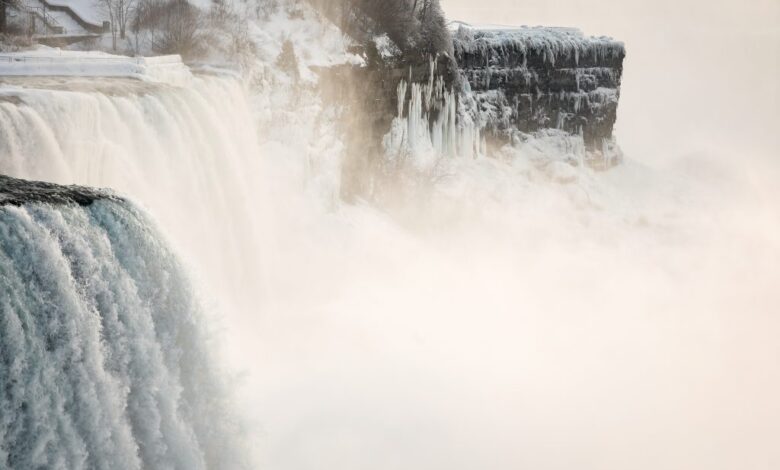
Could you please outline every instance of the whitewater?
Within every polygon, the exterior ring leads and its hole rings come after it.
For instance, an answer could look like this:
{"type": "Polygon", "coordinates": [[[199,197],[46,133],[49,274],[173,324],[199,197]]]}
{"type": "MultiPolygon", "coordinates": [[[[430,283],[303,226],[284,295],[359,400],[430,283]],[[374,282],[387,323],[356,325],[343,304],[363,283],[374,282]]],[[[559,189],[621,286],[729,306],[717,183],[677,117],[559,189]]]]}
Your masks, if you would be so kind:
{"type": "MultiPolygon", "coordinates": [[[[312,85],[293,90],[289,80],[271,66],[251,79],[219,70],[195,71],[185,84],[150,83],[124,78],[96,79],[6,78],[0,88],[0,173],[21,178],[112,189],[91,205],[33,203],[0,207],[2,382],[11,384],[0,395],[0,460],[15,468],[507,469],[692,469],[771,468],[780,423],[778,357],[780,250],[776,166],[747,149],[738,153],[710,148],[659,162],[631,158],[606,172],[561,163],[582,151],[577,142],[553,133],[529,146],[487,155],[476,127],[456,128],[448,112],[430,129],[423,115],[397,116],[384,142],[389,155],[413,146],[408,173],[386,200],[345,203],[339,196],[345,143],[335,121],[342,110],[327,104],[312,85]]],[[[415,85],[413,109],[438,85],[415,85]]]]}
{"type": "Polygon", "coordinates": [[[175,468],[186,469],[229,468],[239,459],[236,445],[226,438],[235,433],[234,423],[225,418],[228,408],[219,399],[223,382],[209,354],[209,337],[202,311],[186,274],[149,219],[126,201],[110,197],[83,206],[76,204],[56,205],[35,201],[17,206],[4,206],[0,212],[0,269],[3,295],[0,301],[0,317],[3,394],[0,400],[0,462],[8,468],[50,468],[73,469],[104,468],[175,468]]]}

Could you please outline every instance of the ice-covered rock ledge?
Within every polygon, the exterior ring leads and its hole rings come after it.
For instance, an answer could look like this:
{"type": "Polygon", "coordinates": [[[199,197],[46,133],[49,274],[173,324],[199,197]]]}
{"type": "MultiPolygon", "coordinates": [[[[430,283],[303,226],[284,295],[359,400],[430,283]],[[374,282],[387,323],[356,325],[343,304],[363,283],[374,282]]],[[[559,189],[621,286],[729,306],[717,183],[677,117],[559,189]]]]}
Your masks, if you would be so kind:
{"type": "Polygon", "coordinates": [[[178,55],[171,55],[152,57],[133,57],[114,55],[96,51],[69,51],[47,48],[40,48],[36,50],[0,54],[0,76],[67,76],[90,77],[120,77],[133,78],[145,81],[158,82],[179,85],[184,84],[191,79],[191,72],[178,55]]]}
{"type": "Polygon", "coordinates": [[[80,186],[64,186],[45,182],[31,181],[0,175],[0,207],[7,205],[18,206],[33,203],[90,205],[95,201],[101,199],[120,199],[109,192],[80,186]]]}
{"type": "Polygon", "coordinates": [[[591,153],[602,153],[613,144],[612,133],[616,119],[625,50],[624,43],[605,37],[587,37],[577,29],[569,28],[478,26],[456,22],[451,24],[456,61],[473,99],[471,107],[476,119],[485,127],[486,135],[498,145],[508,142],[519,132],[529,134],[545,129],[559,129],[573,135],[581,134],[585,145],[591,153]]]}

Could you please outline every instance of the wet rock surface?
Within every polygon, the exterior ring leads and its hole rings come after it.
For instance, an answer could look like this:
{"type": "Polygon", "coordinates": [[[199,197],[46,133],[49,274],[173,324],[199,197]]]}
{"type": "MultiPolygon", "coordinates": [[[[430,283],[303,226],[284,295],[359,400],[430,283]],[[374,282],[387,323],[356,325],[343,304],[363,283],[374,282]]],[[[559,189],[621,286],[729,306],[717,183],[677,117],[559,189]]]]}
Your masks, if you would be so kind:
{"type": "Polygon", "coordinates": [[[65,204],[77,204],[83,206],[89,205],[99,199],[120,199],[107,191],[78,186],[64,186],[45,182],[31,181],[0,175],[0,206],[12,205],[17,206],[32,203],[65,204]]]}

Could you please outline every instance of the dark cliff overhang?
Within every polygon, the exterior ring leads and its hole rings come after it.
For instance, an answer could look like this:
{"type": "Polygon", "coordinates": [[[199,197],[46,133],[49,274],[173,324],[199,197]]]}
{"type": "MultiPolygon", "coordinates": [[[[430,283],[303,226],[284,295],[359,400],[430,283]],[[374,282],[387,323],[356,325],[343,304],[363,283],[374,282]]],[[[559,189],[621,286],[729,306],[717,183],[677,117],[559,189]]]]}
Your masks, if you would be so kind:
{"type": "Polygon", "coordinates": [[[82,206],[87,206],[98,200],[106,199],[115,200],[121,199],[107,191],[78,186],[64,186],[51,183],[19,179],[0,175],[0,206],[19,206],[34,203],[59,204],[76,204],[82,206]]]}

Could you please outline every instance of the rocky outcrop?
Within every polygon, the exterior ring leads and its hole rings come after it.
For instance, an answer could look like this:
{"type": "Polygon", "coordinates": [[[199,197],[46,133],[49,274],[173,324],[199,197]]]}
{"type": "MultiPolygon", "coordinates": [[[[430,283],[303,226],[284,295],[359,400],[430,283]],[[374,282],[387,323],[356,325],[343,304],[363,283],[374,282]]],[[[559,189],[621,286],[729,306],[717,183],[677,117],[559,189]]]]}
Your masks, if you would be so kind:
{"type": "Polygon", "coordinates": [[[404,53],[385,37],[378,37],[362,52],[366,64],[338,66],[320,70],[323,96],[347,108],[342,120],[347,149],[342,174],[342,196],[348,200],[373,193],[387,175],[396,172],[399,162],[414,159],[416,153],[473,158],[494,153],[489,150],[512,144],[523,145],[531,140],[539,141],[561,140],[579,150],[564,153],[579,154],[568,159],[604,169],[618,162],[620,153],[611,134],[616,120],[625,48],[622,43],[609,38],[590,38],[573,28],[551,28],[478,29],[463,23],[452,29],[454,53],[433,55],[404,53]]]}
{"type": "Polygon", "coordinates": [[[87,206],[100,199],[120,199],[113,195],[104,191],[78,186],[63,186],[45,182],[31,181],[0,175],[0,207],[7,205],[19,206],[30,203],[65,204],[76,204],[82,206],[87,206]]]}
{"type": "Polygon", "coordinates": [[[585,37],[579,30],[568,28],[489,28],[481,29],[465,24],[454,24],[453,31],[455,57],[472,100],[470,104],[471,111],[484,127],[486,137],[498,145],[509,142],[514,132],[531,133],[545,129],[558,129],[574,135],[581,134],[587,149],[598,150],[612,139],[612,131],[616,119],[625,49],[623,43],[604,37],[585,37]]]}

